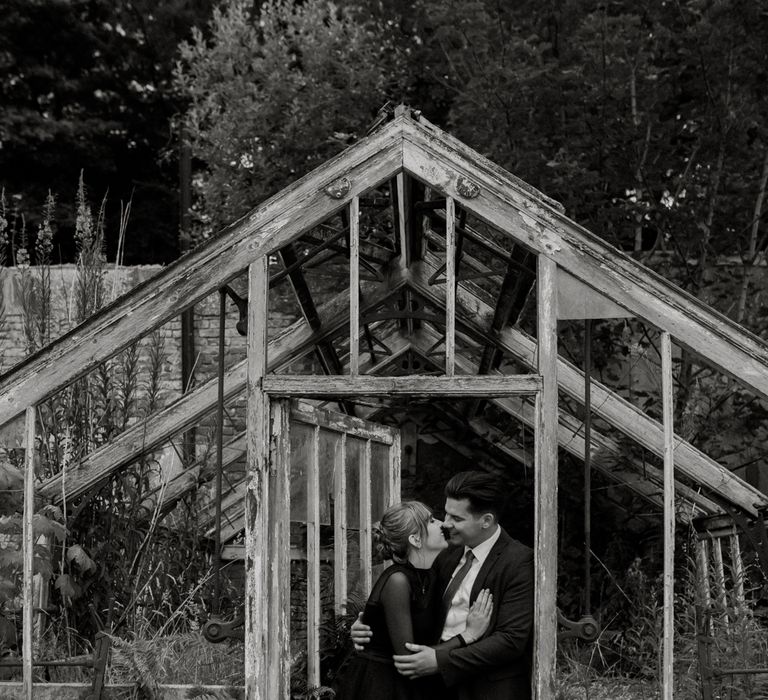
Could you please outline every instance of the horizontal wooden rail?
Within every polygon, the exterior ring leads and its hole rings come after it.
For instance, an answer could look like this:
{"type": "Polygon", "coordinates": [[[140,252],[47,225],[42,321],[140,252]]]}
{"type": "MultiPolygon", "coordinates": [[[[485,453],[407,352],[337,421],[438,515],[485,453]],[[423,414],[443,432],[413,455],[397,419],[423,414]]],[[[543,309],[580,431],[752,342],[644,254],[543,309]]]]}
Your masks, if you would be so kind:
{"type": "Polygon", "coordinates": [[[421,397],[437,396],[446,397],[492,397],[535,394],[540,390],[541,380],[538,375],[482,376],[471,375],[447,377],[421,376],[416,375],[391,377],[357,376],[302,376],[270,375],[263,379],[262,389],[273,396],[336,397],[407,395],[421,397]]]}

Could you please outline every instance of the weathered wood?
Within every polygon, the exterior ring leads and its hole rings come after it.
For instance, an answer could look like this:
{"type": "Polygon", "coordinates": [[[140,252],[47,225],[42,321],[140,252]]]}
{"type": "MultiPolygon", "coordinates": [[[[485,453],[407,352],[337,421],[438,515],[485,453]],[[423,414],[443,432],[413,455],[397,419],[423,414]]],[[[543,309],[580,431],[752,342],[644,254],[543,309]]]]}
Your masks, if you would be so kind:
{"type": "MultiPolygon", "coordinates": [[[[676,467],[681,473],[720,495],[750,514],[756,514],[756,506],[768,506],[768,497],[677,435],[675,441],[675,453],[676,467]]],[[[663,457],[664,449],[663,425],[594,379],[592,385],[593,412],[600,416],[654,454],[663,457]]],[[[457,307],[460,325],[476,332],[483,332],[492,323],[494,312],[492,308],[460,284],[457,290],[457,307]]],[[[495,334],[499,347],[535,371],[536,363],[536,345],[534,340],[518,329],[508,326],[495,334]]],[[[422,296],[436,304],[444,304],[444,296],[440,290],[426,282],[437,266],[431,261],[423,261],[411,270],[409,282],[422,296]]],[[[584,403],[584,373],[566,360],[558,358],[558,382],[563,391],[580,402],[584,403]]]]}
{"type": "Polygon", "coordinates": [[[664,433],[664,501],[663,524],[664,560],[663,575],[663,600],[664,604],[663,621],[662,696],[664,700],[672,700],[674,688],[673,648],[674,644],[674,576],[675,524],[675,477],[674,473],[675,459],[674,455],[675,445],[673,401],[672,343],[669,332],[661,332],[662,388],[662,406],[664,433]]]}
{"type": "Polygon", "coordinates": [[[320,471],[319,452],[320,428],[316,426],[313,431],[310,455],[307,467],[307,519],[306,528],[307,550],[307,682],[310,689],[320,686],[320,642],[321,602],[320,579],[320,521],[319,504],[320,498],[319,475],[320,471]]]}
{"type": "MultiPolygon", "coordinates": [[[[141,521],[149,517],[157,510],[163,515],[167,514],[184,495],[201,484],[210,480],[215,473],[217,466],[217,455],[209,454],[186,469],[177,474],[162,485],[152,490],[142,502],[136,517],[141,521]]],[[[245,430],[223,445],[222,466],[225,470],[233,464],[244,457],[246,453],[246,443],[245,430]]],[[[206,516],[203,512],[202,521],[204,522],[206,516]]]]}
{"type": "Polygon", "coordinates": [[[540,386],[538,375],[476,376],[435,377],[414,375],[393,377],[373,377],[368,375],[356,377],[343,377],[271,375],[263,379],[264,390],[275,396],[337,397],[342,396],[387,395],[482,397],[488,397],[535,394],[540,386]]]}
{"type": "Polygon", "coordinates": [[[734,605],[737,621],[745,613],[746,605],[744,587],[744,571],[741,553],[739,537],[734,528],[734,532],[729,536],[730,552],[731,569],[734,591],[734,605]]]}
{"type": "Polygon", "coordinates": [[[349,245],[350,249],[349,262],[349,312],[350,316],[349,353],[349,374],[356,377],[359,373],[359,340],[360,336],[359,285],[359,252],[360,248],[359,231],[359,200],[356,195],[350,202],[349,209],[350,234],[349,245]]]}
{"type": "MultiPolygon", "coordinates": [[[[626,453],[619,444],[593,429],[592,434],[592,465],[607,477],[629,488],[654,505],[663,508],[663,473],[651,465],[641,463],[634,459],[627,459],[626,453]],[[626,464],[633,466],[627,469],[626,464]]],[[[557,437],[559,446],[580,460],[584,458],[583,421],[560,410],[557,437]]],[[[678,495],[681,499],[678,504],[677,513],[680,520],[686,522],[699,515],[717,513],[720,509],[713,502],[690,488],[679,484],[678,495]]],[[[534,408],[531,404],[515,397],[491,399],[491,403],[531,428],[536,427],[536,416],[534,408]]],[[[425,351],[431,344],[435,335],[424,329],[413,336],[413,342],[425,351]]],[[[476,365],[457,355],[457,369],[466,374],[476,370],[476,365]]]]}
{"type": "Polygon", "coordinates": [[[708,610],[711,605],[711,590],[709,564],[709,539],[703,538],[697,541],[697,548],[696,552],[697,560],[698,586],[701,605],[708,610]]]}
{"type": "Polygon", "coordinates": [[[268,698],[287,699],[290,693],[290,587],[290,546],[290,490],[291,458],[290,429],[290,404],[286,401],[272,402],[272,448],[270,452],[269,487],[269,526],[267,533],[269,592],[267,630],[268,635],[267,664],[271,670],[268,674],[268,698]]]}
{"type": "Polygon", "coordinates": [[[449,196],[445,202],[446,220],[446,258],[445,262],[446,278],[445,284],[446,296],[445,312],[446,316],[445,326],[446,330],[445,343],[445,374],[450,377],[454,376],[456,308],[455,300],[456,296],[456,248],[455,209],[454,200],[449,196]]]}
{"type": "Polygon", "coordinates": [[[36,406],[27,407],[25,421],[25,453],[23,491],[23,593],[22,672],[24,696],[25,700],[33,700],[33,642],[34,620],[34,584],[33,580],[34,560],[34,530],[33,526],[34,510],[36,419],[36,406]]]}
{"type": "MultiPolygon", "coordinates": [[[[78,466],[69,468],[65,484],[60,474],[45,481],[41,487],[41,493],[59,503],[64,497],[70,499],[81,495],[124,467],[158,446],[171,435],[178,433],[197,422],[217,404],[217,381],[212,379],[165,408],[133,426],[100,449],[88,455],[78,466]]],[[[269,371],[276,371],[322,339],[313,333],[305,319],[291,325],[269,342],[269,371]]],[[[323,337],[338,330],[345,324],[343,311],[348,305],[347,292],[334,297],[319,310],[324,330],[323,337]]],[[[242,393],[246,385],[246,360],[229,367],[225,377],[225,401],[242,393]]],[[[403,280],[396,280],[393,285],[404,284],[403,280]]]]}
{"type": "Polygon", "coordinates": [[[410,192],[406,187],[406,175],[401,172],[396,175],[396,188],[398,207],[397,213],[400,255],[400,264],[401,268],[406,269],[409,263],[409,254],[407,233],[410,223],[409,219],[412,214],[412,209],[410,201],[410,192]]]}
{"type": "Polygon", "coordinates": [[[333,514],[334,528],[334,608],[337,616],[344,615],[346,611],[348,580],[348,554],[347,537],[348,533],[347,496],[347,436],[343,433],[340,437],[340,457],[338,462],[335,466],[333,491],[334,497],[334,510],[333,514]]]}
{"type": "Polygon", "coordinates": [[[233,279],[255,260],[273,253],[345,206],[345,202],[328,197],[324,191],[326,185],[344,174],[351,182],[350,196],[359,195],[395,175],[402,167],[402,123],[408,117],[399,117],[260,205],[205,245],[192,251],[85,322],[11,370],[0,378],[0,426],[15,418],[29,405],[38,403],[149,332],[166,322],[233,279]]]}
{"type": "Polygon", "coordinates": [[[714,562],[714,573],[717,591],[717,604],[723,615],[724,628],[728,629],[728,613],[727,596],[724,563],[722,548],[723,539],[718,537],[712,539],[711,545],[714,562]]]}
{"type": "Polygon", "coordinates": [[[640,317],[669,332],[683,345],[764,397],[768,397],[768,345],[724,315],[715,311],[569,219],[546,198],[447,134],[421,120],[404,123],[404,139],[403,162],[406,172],[433,185],[479,217],[540,254],[547,255],[575,277],[640,317]],[[469,177],[480,185],[479,195],[472,199],[463,199],[455,187],[460,176],[469,177]]]}
{"type": "Polygon", "coordinates": [[[269,399],[260,386],[267,369],[268,297],[268,276],[267,257],[262,257],[249,267],[249,292],[247,354],[247,456],[245,512],[245,631],[244,652],[245,674],[245,700],[270,700],[269,687],[278,687],[281,682],[279,666],[270,667],[267,663],[268,632],[263,625],[269,614],[269,585],[268,559],[263,539],[270,526],[268,482],[270,432],[269,425],[269,399]]]}
{"type": "Polygon", "coordinates": [[[541,392],[536,396],[535,473],[535,539],[534,543],[536,579],[534,610],[533,690],[535,700],[552,700],[555,696],[556,651],[557,645],[557,623],[556,619],[558,528],[557,494],[558,476],[558,407],[557,384],[557,267],[554,261],[540,254],[538,261],[537,300],[538,374],[543,378],[541,392]]]}
{"type": "Polygon", "coordinates": [[[391,445],[398,432],[392,428],[384,425],[378,425],[369,421],[321,408],[312,406],[307,403],[293,401],[291,407],[291,419],[294,421],[316,426],[339,433],[346,434],[384,444],[391,445]]]}
{"type": "Polygon", "coordinates": [[[360,565],[362,588],[362,596],[365,600],[370,593],[372,585],[372,550],[371,527],[372,523],[371,492],[371,440],[366,440],[363,452],[363,459],[360,465],[359,484],[359,533],[360,565]]]}

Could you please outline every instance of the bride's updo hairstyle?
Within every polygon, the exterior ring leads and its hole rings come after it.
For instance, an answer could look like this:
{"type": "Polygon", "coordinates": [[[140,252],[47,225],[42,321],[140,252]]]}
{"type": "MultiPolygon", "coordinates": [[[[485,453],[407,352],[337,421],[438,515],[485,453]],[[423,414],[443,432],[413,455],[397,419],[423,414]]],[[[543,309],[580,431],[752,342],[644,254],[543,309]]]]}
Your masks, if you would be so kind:
{"type": "Polygon", "coordinates": [[[380,521],[372,526],[373,552],[383,560],[392,560],[398,563],[404,563],[407,559],[409,543],[408,539],[410,535],[419,535],[422,539],[426,539],[428,525],[432,516],[430,509],[422,503],[417,501],[405,501],[390,507],[385,511],[380,521]]]}

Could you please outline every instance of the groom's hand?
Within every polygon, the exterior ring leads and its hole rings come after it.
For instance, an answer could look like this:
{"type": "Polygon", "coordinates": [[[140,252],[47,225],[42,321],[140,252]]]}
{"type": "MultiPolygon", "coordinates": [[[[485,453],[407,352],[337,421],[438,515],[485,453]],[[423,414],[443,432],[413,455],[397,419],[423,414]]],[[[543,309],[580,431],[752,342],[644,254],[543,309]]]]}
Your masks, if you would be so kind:
{"type": "Polygon", "coordinates": [[[405,655],[394,655],[393,657],[396,668],[403,675],[410,678],[417,678],[437,673],[438,669],[435,649],[431,647],[417,644],[406,643],[406,647],[413,653],[405,655]]]}
{"type": "Polygon", "coordinates": [[[362,622],[363,613],[361,612],[350,628],[350,637],[357,651],[363,651],[366,644],[368,644],[372,637],[372,632],[370,627],[362,622]]]}

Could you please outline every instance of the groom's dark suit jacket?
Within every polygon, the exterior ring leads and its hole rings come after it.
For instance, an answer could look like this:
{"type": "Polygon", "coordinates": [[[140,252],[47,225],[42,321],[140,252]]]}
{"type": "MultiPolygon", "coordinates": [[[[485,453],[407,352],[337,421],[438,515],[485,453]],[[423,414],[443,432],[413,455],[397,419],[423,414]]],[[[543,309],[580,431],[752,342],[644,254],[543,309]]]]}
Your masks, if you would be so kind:
{"type": "MultiPolygon", "coordinates": [[[[531,636],[534,600],[534,579],[533,550],[510,537],[502,528],[499,538],[481,567],[470,594],[470,604],[474,602],[481,589],[488,588],[493,596],[493,610],[488,630],[481,639],[465,647],[449,650],[437,650],[438,669],[446,685],[455,691],[459,700],[527,700],[530,696],[531,636]]],[[[441,553],[435,562],[441,591],[447,586],[465,548],[454,546],[441,553]]]]}

